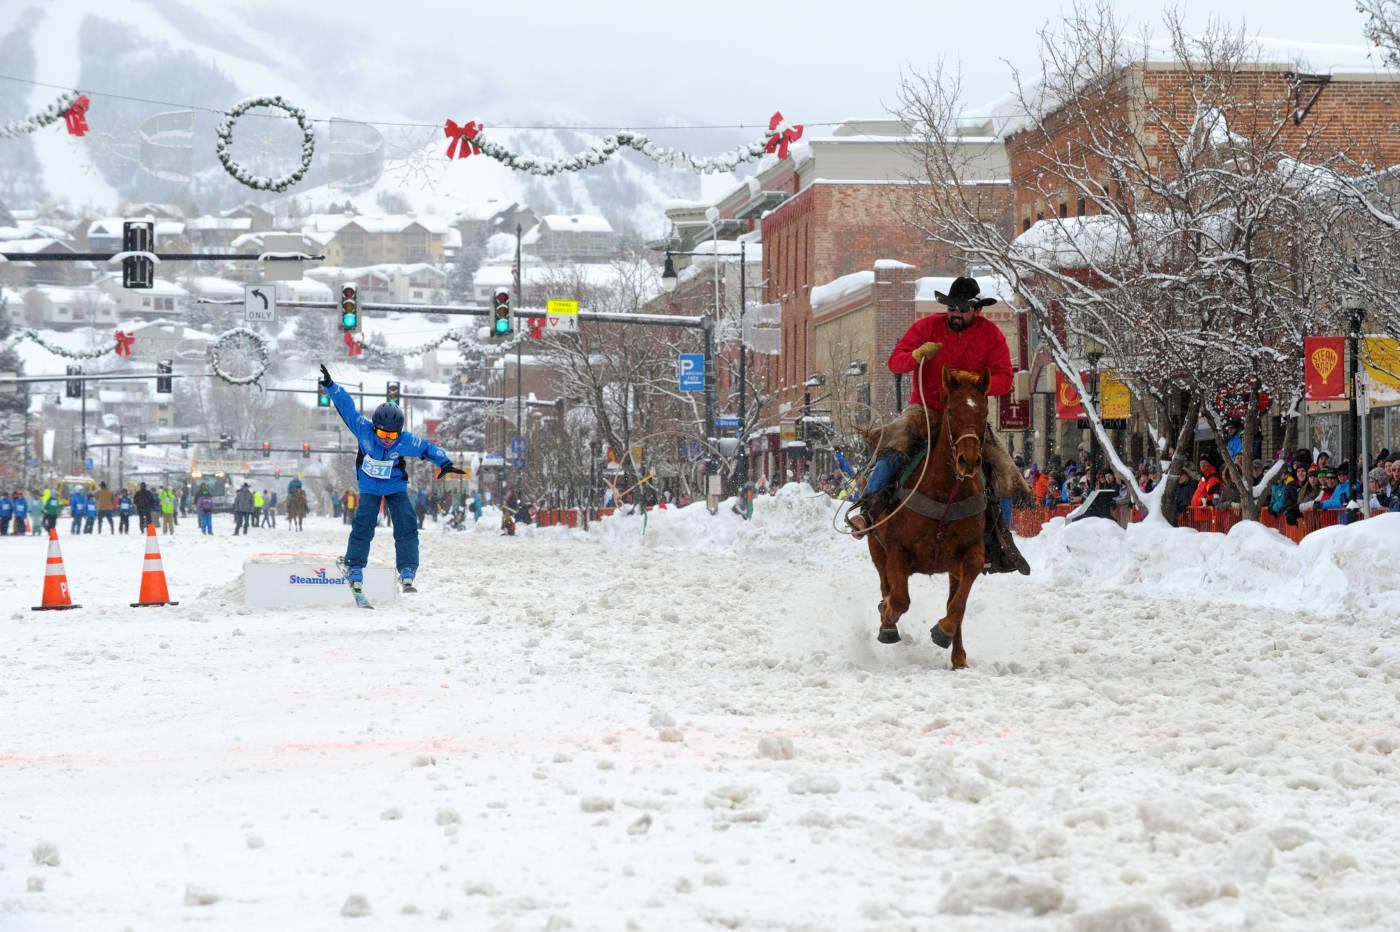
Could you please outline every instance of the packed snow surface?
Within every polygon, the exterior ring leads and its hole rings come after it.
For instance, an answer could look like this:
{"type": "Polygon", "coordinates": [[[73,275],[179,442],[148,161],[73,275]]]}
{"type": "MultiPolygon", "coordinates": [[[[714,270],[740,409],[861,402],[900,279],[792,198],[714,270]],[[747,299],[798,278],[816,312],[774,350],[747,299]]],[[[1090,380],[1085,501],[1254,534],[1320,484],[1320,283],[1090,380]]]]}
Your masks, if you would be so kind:
{"type": "MultiPolygon", "coordinates": [[[[175,607],[134,608],[145,546],[139,535],[60,537],[77,611],[36,613],[47,549],[44,537],[0,539],[10,612],[0,631],[0,929],[458,929],[804,929],[1131,930],[1396,928],[1400,907],[1400,637],[1400,515],[1316,533],[1298,547],[1257,526],[1215,536],[1148,523],[1123,531],[1109,521],[1055,522],[1023,546],[1034,573],[980,579],[964,628],[971,669],[954,672],[926,634],[944,604],[945,579],[917,577],[902,644],[876,643],[878,581],[864,548],[833,530],[833,505],[800,485],[757,501],[754,521],[696,506],[608,519],[587,531],[529,528],[500,537],[491,512],[465,534],[427,523],[418,593],[376,609],[253,610],[242,605],[242,563],[261,552],[340,553],[347,528],[331,517],[234,538],[227,515],[203,538],[189,519],[159,541],[175,607]]],[[[378,531],[373,555],[393,562],[389,529],[378,531]]]]}

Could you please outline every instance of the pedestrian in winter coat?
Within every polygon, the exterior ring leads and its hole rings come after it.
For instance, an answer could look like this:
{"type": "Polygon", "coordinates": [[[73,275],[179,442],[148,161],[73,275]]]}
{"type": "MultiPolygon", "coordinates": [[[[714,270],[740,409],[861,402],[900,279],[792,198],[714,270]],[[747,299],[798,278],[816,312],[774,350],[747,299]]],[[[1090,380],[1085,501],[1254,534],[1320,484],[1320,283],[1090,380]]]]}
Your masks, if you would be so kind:
{"type": "Polygon", "coordinates": [[[407,489],[407,459],[415,457],[429,460],[438,467],[437,478],[462,471],[455,467],[446,453],[432,444],[405,431],[403,410],[397,405],[386,402],[377,407],[371,419],[358,412],[351,395],[333,380],[327,368],[322,364],[320,382],[345,423],[357,440],[360,449],[356,459],[357,484],[361,499],[355,513],[344,562],[352,587],[359,590],[381,502],[393,516],[396,564],[401,583],[406,590],[411,590],[419,563],[418,528],[407,489]]]}
{"type": "Polygon", "coordinates": [[[247,536],[254,509],[254,497],[248,483],[244,483],[235,496],[233,506],[235,521],[235,536],[241,531],[247,536]]]}
{"type": "Polygon", "coordinates": [[[207,487],[201,487],[196,505],[201,533],[212,535],[212,515],[214,506],[213,499],[207,487]]]}
{"type": "Polygon", "coordinates": [[[261,527],[276,527],[275,519],[278,502],[278,494],[274,491],[268,490],[264,490],[263,497],[263,509],[262,514],[261,527]]]}
{"type": "Polygon", "coordinates": [[[69,503],[71,521],[70,534],[77,535],[81,533],[86,510],[86,499],[81,491],[75,490],[70,494],[69,503]]]}
{"type": "Polygon", "coordinates": [[[157,503],[154,495],[147,487],[146,483],[142,482],[133,498],[133,505],[138,517],[138,529],[141,533],[145,533],[145,528],[152,520],[152,515],[157,503]]]}
{"type": "Polygon", "coordinates": [[[13,515],[13,503],[10,497],[2,492],[0,492],[0,535],[9,535],[9,528],[13,515]]]}
{"type": "Polygon", "coordinates": [[[117,532],[123,534],[128,534],[130,517],[133,510],[133,504],[131,494],[123,488],[118,494],[115,501],[116,509],[119,522],[117,532]]]}
{"type": "Polygon", "coordinates": [[[176,505],[176,498],[172,490],[161,488],[160,493],[160,506],[162,518],[162,534],[170,534],[174,532],[174,525],[176,505]]]}
{"type": "Polygon", "coordinates": [[[29,506],[24,490],[20,489],[16,491],[12,501],[13,511],[13,536],[20,536],[25,535],[29,506]]]}
{"type": "Polygon", "coordinates": [[[113,514],[115,502],[115,496],[112,490],[108,488],[105,481],[99,484],[99,489],[97,493],[97,533],[101,533],[104,519],[107,523],[110,531],[115,535],[116,529],[113,514]]]}
{"type": "Polygon", "coordinates": [[[44,530],[55,530],[61,507],[60,499],[56,490],[49,489],[44,500],[43,512],[44,518],[44,530]]]}

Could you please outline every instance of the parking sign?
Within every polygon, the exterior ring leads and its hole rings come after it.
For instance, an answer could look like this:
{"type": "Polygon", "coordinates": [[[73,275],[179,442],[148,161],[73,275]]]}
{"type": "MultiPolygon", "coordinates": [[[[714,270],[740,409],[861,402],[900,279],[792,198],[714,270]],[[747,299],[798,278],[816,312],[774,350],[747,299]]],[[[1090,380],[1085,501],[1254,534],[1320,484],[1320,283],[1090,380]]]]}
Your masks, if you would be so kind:
{"type": "Polygon", "coordinates": [[[705,378],[704,369],[704,355],[700,353],[681,353],[679,357],[679,387],[681,391],[703,391],[705,378]]]}

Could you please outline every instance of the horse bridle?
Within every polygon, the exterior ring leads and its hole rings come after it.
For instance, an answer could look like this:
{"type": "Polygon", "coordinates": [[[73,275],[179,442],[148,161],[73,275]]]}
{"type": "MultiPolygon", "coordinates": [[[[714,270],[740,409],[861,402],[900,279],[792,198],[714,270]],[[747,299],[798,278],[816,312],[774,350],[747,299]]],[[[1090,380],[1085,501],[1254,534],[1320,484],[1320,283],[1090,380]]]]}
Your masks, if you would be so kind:
{"type": "Polygon", "coordinates": [[[946,432],[950,442],[949,450],[950,462],[954,473],[960,482],[970,479],[976,474],[963,474],[959,468],[956,456],[956,444],[963,439],[971,438],[979,442],[979,455],[980,453],[981,438],[975,434],[970,432],[959,435],[956,439],[953,439],[950,411],[951,413],[951,404],[945,404],[944,417],[946,432]]]}

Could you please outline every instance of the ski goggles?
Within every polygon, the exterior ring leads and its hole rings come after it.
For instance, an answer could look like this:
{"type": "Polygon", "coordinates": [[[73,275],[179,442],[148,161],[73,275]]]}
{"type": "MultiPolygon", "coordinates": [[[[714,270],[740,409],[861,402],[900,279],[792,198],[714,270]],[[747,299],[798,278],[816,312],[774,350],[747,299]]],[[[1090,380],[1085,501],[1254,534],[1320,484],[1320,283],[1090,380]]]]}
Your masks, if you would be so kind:
{"type": "Polygon", "coordinates": [[[376,428],[375,431],[377,436],[383,440],[396,440],[400,435],[400,431],[392,431],[376,428]]]}

